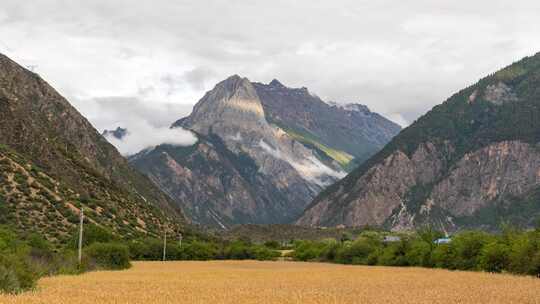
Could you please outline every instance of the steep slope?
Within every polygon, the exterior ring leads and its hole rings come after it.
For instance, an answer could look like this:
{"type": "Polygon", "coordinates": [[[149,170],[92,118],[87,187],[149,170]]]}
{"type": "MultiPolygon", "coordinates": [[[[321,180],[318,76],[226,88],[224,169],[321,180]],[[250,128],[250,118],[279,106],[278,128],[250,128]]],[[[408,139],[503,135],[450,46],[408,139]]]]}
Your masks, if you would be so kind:
{"type": "Polygon", "coordinates": [[[145,177],[131,168],[125,159],[59,94],[36,74],[29,72],[4,56],[0,54],[0,160],[3,169],[0,173],[0,200],[3,208],[9,210],[7,223],[13,225],[22,230],[44,230],[50,239],[58,239],[64,236],[73,225],[80,206],[85,207],[92,222],[109,227],[124,236],[159,232],[166,223],[178,229],[178,221],[183,218],[179,209],[172,206],[168,198],[145,177]]]}
{"type": "Polygon", "coordinates": [[[268,121],[281,127],[286,131],[305,143],[310,144],[315,148],[319,148],[324,152],[340,162],[347,169],[353,169],[356,165],[360,164],[377,152],[394,136],[401,130],[399,126],[378,114],[370,111],[367,106],[358,104],[350,104],[342,105],[335,103],[326,103],[316,96],[312,94],[305,88],[294,89],[286,87],[277,80],[273,80],[270,84],[253,83],[260,98],[268,121]],[[329,151],[324,147],[331,147],[335,152],[329,151]]]}
{"type": "MultiPolygon", "coordinates": [[[[340,156],[349,154],[336,148],[329,147],[313,139],[309,143],[293,131],[298,127],[289,127],[277,119],[270,120],[258,89],[265,85],[251,83],[248,79],[235,75],[219,83],[196,104],[191,115],[174,123],[172,127],[183,127],[198,134],[199,142],[191,147],[175,147],[163,145],[131,157],[131,162],[149,177],[182,206],[195,222],[222,228],[226,228],[234,224],[257,223],[288,223],[298,217],[313,197],[324,187],[346,175],[340,156]]],[[[291,105],[298,102],[290,98],[291,105]]],[[[270,99],[265,103],[274,105],[270,99]]]]}
{"type": "Polygon", "coordinates": [[[538,145],[540,138],[540,54],[526,58],[500,71],[481,80],[476,84],[454,95],[442,104],[437,106],[399,134],[382,150],[345,178],[327,189],[317,197],[297,223],[302,225],[329,226],[343,224],[347,226],[381,225],[397,229],[405,229],[426,224],[432,224],[448,230],[470,227],[496,229],[504,221],[525,226],[531,225],[535,218],[540,215],[539,187],[540,183],[540,152],[538,145]]]}

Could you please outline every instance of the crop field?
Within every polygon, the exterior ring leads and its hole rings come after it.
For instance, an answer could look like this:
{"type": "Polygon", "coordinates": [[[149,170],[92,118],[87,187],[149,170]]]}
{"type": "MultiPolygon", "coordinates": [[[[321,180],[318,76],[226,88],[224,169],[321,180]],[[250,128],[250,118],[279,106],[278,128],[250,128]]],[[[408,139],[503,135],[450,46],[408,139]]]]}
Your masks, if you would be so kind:
{"type": "Polygon", "coordinates": [[[42,279],[37,290],[17,296],[0,296],[0,303],[142,303],[321,303],[460,303],[540,303],[540,279],[507,275],[412,268],[370,267],[312,263],[237,261],[214,261],[210,262],[135,262],[131,270],[115,272],[97,272],[76,276],[61,276],[42,279]]]}

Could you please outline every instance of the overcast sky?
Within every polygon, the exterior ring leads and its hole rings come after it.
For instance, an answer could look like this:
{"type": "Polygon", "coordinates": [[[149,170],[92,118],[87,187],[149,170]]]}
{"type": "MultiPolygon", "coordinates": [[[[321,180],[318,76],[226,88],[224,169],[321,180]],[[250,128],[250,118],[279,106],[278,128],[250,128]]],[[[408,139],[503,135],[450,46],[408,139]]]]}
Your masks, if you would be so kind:
{"type": "Polygon", "coordinates": [[[332,1],[300,0],[279,1],[227,0],[168,1],[96,0],[0,0],[0,51],[23,65],[36,65],[36,71],[60,91],[100,130],[120,125],[130,127],[140,121],[155,127],[163,127],[188,114],[193,104],[219,81],[233,74],[243,75],[253,81],[268,82],[274,78],[291,87],[307,87],[321,98],[338,102],[359,102],[405,126],[456,91],[523,57],[540,51],[540,1],[454,0],[367,1],[357,0],[332,1]]]}

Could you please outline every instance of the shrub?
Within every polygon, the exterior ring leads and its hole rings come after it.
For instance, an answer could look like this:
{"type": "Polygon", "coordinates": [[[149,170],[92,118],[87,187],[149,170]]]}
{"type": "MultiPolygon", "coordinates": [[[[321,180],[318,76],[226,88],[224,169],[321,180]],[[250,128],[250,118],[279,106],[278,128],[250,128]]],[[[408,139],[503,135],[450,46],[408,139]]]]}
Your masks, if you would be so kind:
{"type": "Polygon", "coordinates": [[[96,267],[102,269],[115,270],[128,269],[131,265],[129,259],[129,251],[127,246],[121,244],[115,243],[94,243],[85,249],[85,254],[91,262],[95,263],[96,267]]]}
{"type": "Polygon", "coordinates": [[[180,257],[181,260],[210,260],[216,258],[218,255],[219,250],[215,244],[209,242],[197,241],[193,241],[191,242],[184,242],[181,248],[181,252],[180,257]]]}
{"type": "Polygon", "coordinates": [[[453,248],[450,244],[440,244],[435,247],[432,254],[432,262],[434,266],[438,268],[455,269],[455,254],[453,248]]]}
{"type": "Polygon", "coordinates": [[[507,268],[508,264],[508,247],[504,244],[495,241],[485,245],[482,249],[479,256],[478,260],[480,269],[485,271],[492,272],[500,272],[507,268]]]}
{"type": "MultiPolygon", "coordinates": [[[[163,252],[163,241],[158,239],[152,238],[147,238],[145,239],[132,241],[128,243],[129,250],[131,259],[136,260],[161,260],[163,252]]],[[[180,259],[180,254],[176,251],[173,259],[180,259]]],[[[173,254],[168,251],[168,254],[173,254]]]]}
{"type": "Polygon", "coordinates": [[[492,238],[486,233],[477,231],[468,231],[457,235],[453,239],[451,245],[454,251],[455,255],[455,265],[457,269],[464,270],[473,270],[478,268],[478,259],[482,249],[485,244],[489,242],[492,238]]]}
{"type": "Polygon", "coordinates": [[[15,273],[11,268],[4,265],[0,265],[0,292],[9,293],[14,293],[19,292],[21,288],[16,274],[15,273]]]}
{"type": "Polygon", "coordinates": [[[226,259],[231,259],[240,260],[249,259],[253,258],[253,254],[251,251],[250,245],[245,243],[246,242],[239,241],[235,241],[225,247],[224,250],[224,256],[222,256],[226,259]]]}
{"type": "Polygon", "coordinates": [[[86,255],[83,255],[81,263],[79,265],[78,259],[78,255],[76,251],[70,250],[66,250],[57,256],[53,263],[54,267],[55,274],[74,275],[83,273],[87,271],[95,270],[96,266],[86,255]]]}
{"type": "Polygon", "coordinates": [[[511,272],[523,274],[538,275],[540,272],[540,259],[539,255],[540,249],[540,233],[536,232],[529,233],[524,233],[512,240],[511,239],[509,254],[509,265],[508,267],[511,272]]]}
{"type": "MultiPolygon", "coordinates": [[[[281,248],[281,246],[279,242],[277,241],[268,241],[264,243],[264,246],[268,248],[275,249],[276,249],[276,250],[281,248]]],[[[540,220],[539,221],[540,223],[540,220]]]]}
{"type": "Polygon", "coordinates": [[[36,285],[39,275],[31,266],[28,256],[23,251],[18,253],[3,253],[0,257],[0,291],[10,293],[14,293],[33,288],[36,285]]]}
{"type": "Polygon", "coordinates": [[[406,256],[405,256],[407,252],[408,248],[408,242],[405,240],[401,240],[401,241],[389,244],[383,249],[381,254],[378,258],[378,264],[386,266],[407,266],[408,262],[406,256]]]}
{"type": "MultiPolygon", "coordinates": [[[[118,240],[113,233],[109,230],[105,228],[98,226],[94,224],[87,223],[84,225],[83,238],[83,246],[86,247],[95,243],[106,243],[113,242],[118,240]]],[[[73,249],[78,249],[79,227],[75,227],[70,233],[71,237],[70,241],[68,243],[68,248],[73,249]]],[[[77,217],[77,223],[80,221],[79,216],[73,215],[77,217]]]]}
{"type": "Polygon", "coordinates": [[[320,258],[325,250],[326,246],[323,242],[303,241],[297,241],[294,245],[294,250],[293,257],[297,260],[303,261],[316,260],[320,258]]]}
{"type": "Polygon", "coordinates": [[[527,274],[534,275],[540,278],[540,251],[537,251],[532,260],[531,259],[531,264],[529,268],[529,270],[527,274]]]}
{"type": "Polygon", "coordinates": [[[265,246],[256,245],[252,247],[252,258],[258,260],[262,261],[265,260],[274,260],[281,256],[280,252],[277,251],[269,248],[265,246]]]}
{"type": "Polygon", "coordinates": [[[406,259],[408,264],[412,266],[433,267],[432,252],[432,246],[428,243],[422,240],[415,240],[411,242],[410,247],[406,253],[406,259]]]}
{"type": "Polygon", "coordinates": [[[361,264],[366,265],[370,263],[368,259],[373,257],[373,253],[377,251],[382,245],[377,239],[362,237],[351,243],[346,243],[338,250],[336,260],[341,263],[352,264],[361,264]]]}

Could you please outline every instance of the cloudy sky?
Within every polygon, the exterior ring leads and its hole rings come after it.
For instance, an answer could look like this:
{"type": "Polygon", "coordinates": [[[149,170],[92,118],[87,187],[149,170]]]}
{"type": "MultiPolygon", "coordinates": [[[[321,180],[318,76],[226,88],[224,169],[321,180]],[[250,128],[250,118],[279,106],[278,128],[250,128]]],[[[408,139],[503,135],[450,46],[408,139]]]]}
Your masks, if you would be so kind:
{"type": "Polygon", "coordinates": [[[473,83],[481,77],[523,57],[540,51],[540,1],[456,0],[367,1],[359,0],[278,0],[270,1],[248,0],[149,1],[111,0],[3,0],[0,9],[0,52],[27,66],[36,66],[35,70],[71,101],[99,130],[120,126],[148,131],[152,128],[163,128],[190,112],[192,105],[217,82],[235,73],[255,81],[268,82],[274,78],[291,87],[306,87],[324,99],[340,102],[360,102],[403,125],[409,124],[420,115],[458,90],[473,83]]]}

